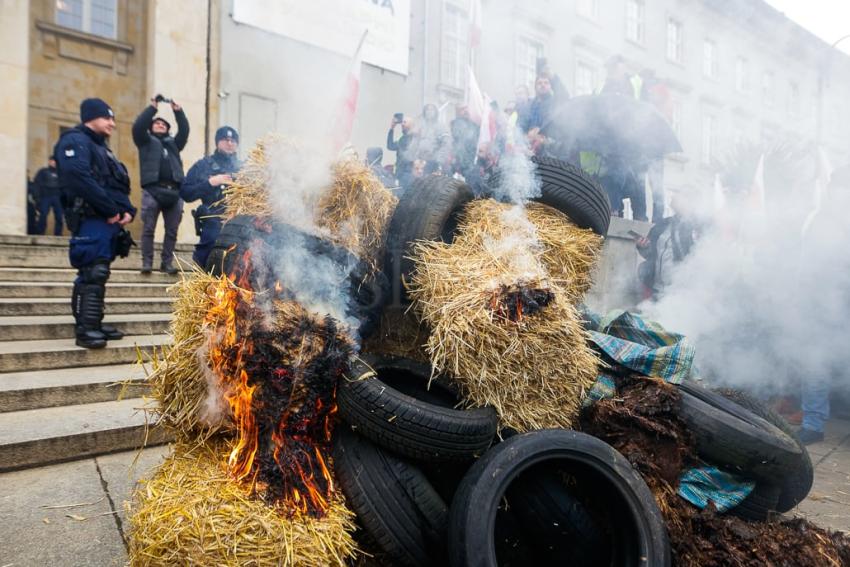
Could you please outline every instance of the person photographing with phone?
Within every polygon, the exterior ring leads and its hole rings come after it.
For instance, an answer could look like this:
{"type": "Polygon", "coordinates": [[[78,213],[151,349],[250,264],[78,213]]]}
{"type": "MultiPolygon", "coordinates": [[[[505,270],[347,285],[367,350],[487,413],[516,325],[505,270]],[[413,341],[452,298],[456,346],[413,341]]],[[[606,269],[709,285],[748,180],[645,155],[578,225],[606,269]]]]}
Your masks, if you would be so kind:
{"type": "Polygon", "coordinates": [[[180,153],[186,146],[190,130],[189,123],[181,106],[172,100],[158,93],[137,118],[132,129],[133,139],[139,153],[140,177],[143,190],[141,213],[143,228],[141,242],[142,261],[141,274],[149,274],[153,271],[154,237],[158,216],[162,214],[165,227],[160,270],[173,275],[178,271],[173,262],[178,229],[183,216],[183,202],[179,197],[180,186],[185,177],[180,153]],[[177,126],[177,134],[172,136],[170,123],[158,113],[158,103],[170,103],[177,126]]]}
{"type": "Polygon", "coordinates": [[[239,135],[236,129],[228,126],[223,126],[215,132],[216,151],[210,156],[204,157],[191,167],[180,189],[180,197],[186,202],[201,201],[201,205],[192,213],[195,219],[196,232],[200,238],[193,254],[193,259],[202,269],[206,269],[207,259],[221,230],[222,222],[220,215],[225,211],[220,203],[223,196],[223,190],[233,182],[233,176],[241,167],[237,154],[239,143],[239,135]]]}
{"type": "Polygon", "coordinates": [[[410,117],[406,117],[401,113],[395,113],[387,137],[387,149],[396,153],[395,175],[403,189],[407,188],[412,180],[413,165],[418,156],[419,144],[419,136],[416,130],[415,121],[410,117]],[[399,139],[395,141],[395,127],[401,125],[402,134],[399,139]]]}

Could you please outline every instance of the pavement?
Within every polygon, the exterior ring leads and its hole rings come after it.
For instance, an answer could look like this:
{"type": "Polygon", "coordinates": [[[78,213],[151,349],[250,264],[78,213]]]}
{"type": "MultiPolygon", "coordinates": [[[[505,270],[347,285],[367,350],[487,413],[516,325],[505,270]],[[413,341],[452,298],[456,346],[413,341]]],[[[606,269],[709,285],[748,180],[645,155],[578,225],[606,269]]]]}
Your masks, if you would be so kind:
{"type": "MultiPolygon", "coordinates": [[[[127,523],[124,506],[139,478],[159,464],[169,451],[168,445],[137,451],[123,452],[54,465],[0,474],[0,567],[64,566],[81,567],[118,566],[126,564],[127,523]]],[[[789,514],[804,517],[823,527],[850,533],[850,420],[833,420],[828,425],[824,442],[809,447],[815,469],[815,482],[809,497],[789,514]]]]}

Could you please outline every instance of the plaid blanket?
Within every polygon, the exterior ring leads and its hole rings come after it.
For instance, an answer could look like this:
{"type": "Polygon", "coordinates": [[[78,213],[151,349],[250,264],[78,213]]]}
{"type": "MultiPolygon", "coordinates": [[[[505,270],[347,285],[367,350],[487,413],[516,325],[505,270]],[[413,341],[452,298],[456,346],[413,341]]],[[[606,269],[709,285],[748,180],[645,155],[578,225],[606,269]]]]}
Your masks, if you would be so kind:
{"type": "Polygon", "coordinates": [[[719,512],[724,512],[736,506],[749,496],[755,486],[754,482],[746,481],[736,476],[711,466],[688,469],[680,476],[678,494],[687,501],[701,509],[705,509],[711,501],[719,512]]]}

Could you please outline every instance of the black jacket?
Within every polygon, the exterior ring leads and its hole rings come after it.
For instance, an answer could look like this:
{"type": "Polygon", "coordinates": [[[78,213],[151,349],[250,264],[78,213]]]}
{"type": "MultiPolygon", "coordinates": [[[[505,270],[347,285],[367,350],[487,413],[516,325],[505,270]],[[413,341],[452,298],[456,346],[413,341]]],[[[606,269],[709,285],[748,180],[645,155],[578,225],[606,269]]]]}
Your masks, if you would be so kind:
{"type": "Polygon", "coordinates": [[[37,193],[40,199],[58,197],[62,197],[62,186],[59,177],[58,170],[54,168],[46,167],[39,170],[34,178],[33,182],[37,187],[37,193]]]}
{"type": "Polygon", "coordinates": [[[220,174],[235,174],[242,165],[235,155],[229,156],[217,151],[210,156],[202,158],[190,168],[180,188],[180,197],[186,202],[192,202],[200,199],[203,205],[207,206],[214,215],[223,212],[220,207],[210,207],[222,199],[222,186],[210,186],[209,177],[220,174]]]}
{"type": "Polygon", "coordinates": [[[91,207],[97,216],[107,219],[126,212],[135,217],[136,211],[129,199],[130,181],[126,167],[118,160],[107,146],[103,137],[81,124],[63,133],[54,148],[54,157],[57,162],[60,183],[69,191],[70,198],[80,197],[91,207]]]}
{"type": "Polygon", "coordinates": [[[167,135],[163,137],[154,136],[150,131],[151,123],[157,111],[155,107],[149,105],[140,113],[132,127],[133,140],[139,151],[140,177],[142,188],[160,182],[161,161],[167,159],[171,167],[172,181],[178,185],[184,180],[184,172],[180,152],[184,149],[188,139],[190,129],[189,124],[184,112],[180,110],[174,112],[178,130],[176,136],[167,135]]]}

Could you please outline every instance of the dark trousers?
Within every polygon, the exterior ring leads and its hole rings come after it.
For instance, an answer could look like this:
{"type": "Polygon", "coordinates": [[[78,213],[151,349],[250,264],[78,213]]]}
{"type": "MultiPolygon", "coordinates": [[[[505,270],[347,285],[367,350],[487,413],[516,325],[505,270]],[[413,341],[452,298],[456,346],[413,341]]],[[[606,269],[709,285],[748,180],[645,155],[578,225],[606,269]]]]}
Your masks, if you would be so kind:
{"type": "Polygon", "coordinates": [[[207,260],[216,240],[221,232],[222,222],[220,218],[214,217],[204,219],[199,241],[195,248],[193,255],[193,259],[200,268],[206,269],[207,260]]]}
{"type": "Polygon", "coordinates": [[[43,197],[39,200],[38,205],[39,216],[35,230],[37,234],[45,235],[47,224],[47,219],[51,209],[53,210],[55,222],[54,227],[54,235],[58,236],[62,234],[63,228],[63,210],[60,196],[55,196],[43,197]]]}
{"type": "Polygon", "coordinates": [[[163,215],[165,232],[163,243],[161,263],[163,266],[172,265],[178,229],[183,216],[183,201],[179,200],[169,208],[162,208],[153,196],[148,191],[143,190],[141,215],[143,226],[141,241],[141,250],[143,266],[153,267],[154,245],[154,236],[159,214],[163,215]]]}

